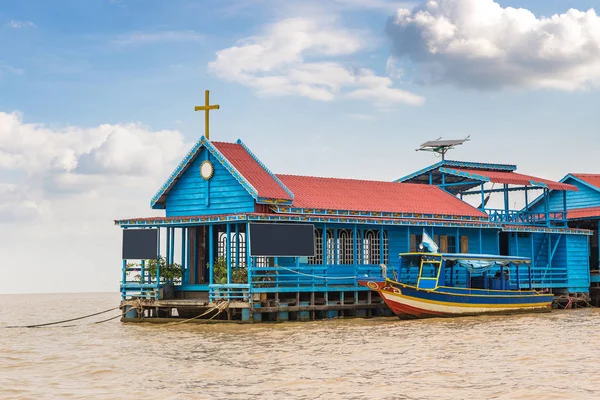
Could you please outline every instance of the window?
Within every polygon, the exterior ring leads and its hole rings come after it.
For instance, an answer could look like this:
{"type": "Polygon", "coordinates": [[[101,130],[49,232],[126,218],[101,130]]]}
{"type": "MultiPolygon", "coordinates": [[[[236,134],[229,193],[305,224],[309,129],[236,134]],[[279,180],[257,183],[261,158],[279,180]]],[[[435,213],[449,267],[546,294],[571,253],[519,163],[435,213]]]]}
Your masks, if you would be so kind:
{"type": "Polygon", "coordinates": [[[308,259],[308,264],[315,265],[319,265],[323,264],[323,246],[322,229],[315,229],[315,256],[308,259]]]}
{"type": "Polygon", "coordinates": [[[445,253],[456,253],[456,236],[443,235],[441,237],[440,235],[440,240],[439,244],[440,252],[445,253]]]}
{"type": "Polygon", "coordinates": [[[469,251],[468,236],[461,236],[460,239],[460,253],[468,253],[469,251]]]}
{"type": "Polygon", "coordinates": [[[349,230],[343,229],[338,231],[338,250],[339,264],[343,264],[347,265],[350,264],[354,264],[354,246],[353,233],[349,230]]]}
{"type": "Polygon", "coordinates": [[[331,265],[335,264],[335,252],[336,242],[333,229],[327,229],[326,235],[327,245],[327,254],[326,261],[327,259],[327,264],[331,265]]]}
{"type": "Polygon", "coordinates": [[[415,234],[411,234],[410,237],[410,252],[417,252],[419,244],[421,244],[422,240],[422,236],[420,233],[419,235],[415,234]]]}

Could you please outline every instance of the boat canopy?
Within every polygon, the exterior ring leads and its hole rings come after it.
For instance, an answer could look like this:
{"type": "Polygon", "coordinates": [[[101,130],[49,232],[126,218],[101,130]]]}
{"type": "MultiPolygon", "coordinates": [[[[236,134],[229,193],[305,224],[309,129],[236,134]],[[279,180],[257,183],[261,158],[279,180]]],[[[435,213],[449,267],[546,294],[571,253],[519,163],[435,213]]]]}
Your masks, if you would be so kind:
{"type": "MultiPolygon", "coordinates": [[[[506,267],[510,264],[519,265],[521,264],[530,265],[531,259],[526,257],[506,256],[479,254],[444,253],[439,254],[425,253],[421,253],[419,254],[436,257],[437,256],[447,261],[453,261],[460,266],[466,269],[471,273],[475,273],[476,274],[484,272],[493,267],[506,267]]],[[[415,256],[419,253],[409,253],[407,254],[402,254],[399,256],[415,256]]]]}

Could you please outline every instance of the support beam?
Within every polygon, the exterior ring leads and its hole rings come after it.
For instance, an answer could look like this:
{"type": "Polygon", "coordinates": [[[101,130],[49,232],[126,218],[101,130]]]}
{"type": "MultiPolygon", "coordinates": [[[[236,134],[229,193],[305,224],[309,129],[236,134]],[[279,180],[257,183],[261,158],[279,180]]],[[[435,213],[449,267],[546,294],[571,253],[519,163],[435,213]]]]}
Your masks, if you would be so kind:
{"type": "Polygon", "coordinates": [[[230,224],[226,224],[226,255],[227,277],[227,284],[231,284],[231,230],[231,226],[230,224]]]}
{"type": "Polygon", "coordinates": [[[383,226],[380,226],[379,235],[379,259],[381,264],[383,264],[385,262],[384,257],[384,233],[383,226]]]}
{"type": "Polygon", "coordinates": [[[327,250],[327,224],[323,224],[322,233],[322,249],[323,261],[323,265],[327,265],[328,257],[327,250]]]}
{"type": "MultiPolygon", "coordinates": [[[[208,239],[209,247],[209,284],[213,284],[214,282],[214,227],[211,223],[208,228],[208,232],[209,240],[208,239]]],[[[193,267],[196,268],[196,265],[193,267]]],[[[194,236],[197,237],[197,235],[194,236]]]]}

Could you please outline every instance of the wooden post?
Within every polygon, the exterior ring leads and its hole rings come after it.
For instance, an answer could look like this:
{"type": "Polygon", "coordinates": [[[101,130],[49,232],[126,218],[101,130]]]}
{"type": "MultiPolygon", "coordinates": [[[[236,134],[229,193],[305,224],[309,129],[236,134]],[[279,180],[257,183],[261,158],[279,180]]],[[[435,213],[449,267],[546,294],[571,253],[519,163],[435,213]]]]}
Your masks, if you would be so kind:
{"type": "Polygon", "coordinates": [[[214,226],[211,224],[208,229],[209,235],[209,284],[214,284],[214,245],[213,241],[214,236],[213,231],[214,233],[214,226]]]}
{"type": "Polygon", "coordinates": [[[384,255],[384,233],[383,226],[384,225],[380,226],[379,237],[379,259],[381,264],[385,264],[384,255]]]}
{"type": "Polygon", "coordinates": [[[325,223],[323,224],[322,233],[322,249],[323,265],[327,265],[328,256],[327,251],[327,224],[325,223]]]}
{"type": "Polygon", "coordinates": [[[231,284],[231,226],[230,224],[226,224],[226,254],[227,276],[227,284],[231,284]]]}
{"type": "MultiPolygon", "coordinates": [[[[125,260],[122,260],[122,285],[125,285],[127,282],[127,260],[123,259],[125,260]]],[[[124,288],[121,289],[122,299],[124,300],[126,297],[126,289],[124,288]]]]}

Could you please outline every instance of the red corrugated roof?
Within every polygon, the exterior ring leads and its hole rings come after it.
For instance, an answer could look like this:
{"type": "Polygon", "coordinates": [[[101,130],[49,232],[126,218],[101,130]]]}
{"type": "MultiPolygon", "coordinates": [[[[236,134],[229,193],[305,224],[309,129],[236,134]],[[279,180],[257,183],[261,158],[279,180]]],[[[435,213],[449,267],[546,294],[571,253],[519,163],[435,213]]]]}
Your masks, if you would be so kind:
{"type": "Polygon", "coordinates": [[[590,207],[584,208],[574,209],[568,210],[567,217],[569,219],[583,219],[587,218],[600,217],[600,207],[590,207]]]}
{"type": "Polygon", "coordinates": [[[460,216],[487,217],[484,213],[435,186],[416,184],[373,181],[287,175],[277,175],[284,185],[294,193],[293,207],[300,208],[311,208],[337,210],[409,213],[460,216]]]}
{"type": "Polygon", "coordinates": [[[573,176],[584,181],[589,184],[599,189],[600,189],[600,174],[588,174],[572,173],[573,176]]]}
{"type": "Polygon", "coordinates": [[[258,196],[262,198],[291,200],[292,198],[264,167],[261,166],[246,150],[242,145],[234,143],[218,142],[211,142],[237,170],[258,192],[258,196]]]}
{"type": "Polygon", "coordinates": [[[487,171],[475,169],[453,168],[448,168],[448,169],[471,174],[484,176],[488,178],[490,182],[503,184],[524,185],[528,186],[534,183],[540,183],[545,184],[549,189],[561,190],[578,191],[577,187],[573,185],[557,182],[537,177],[522,174],[514,172],[492,171],[487,171]]]}

